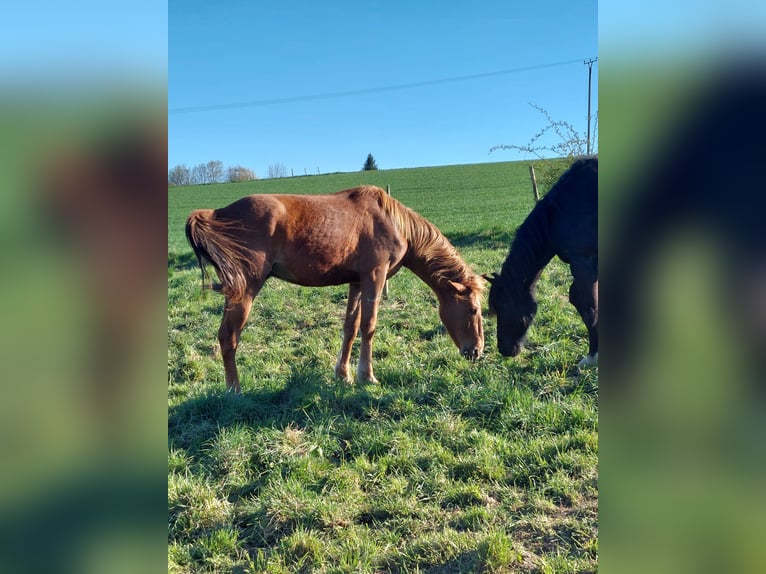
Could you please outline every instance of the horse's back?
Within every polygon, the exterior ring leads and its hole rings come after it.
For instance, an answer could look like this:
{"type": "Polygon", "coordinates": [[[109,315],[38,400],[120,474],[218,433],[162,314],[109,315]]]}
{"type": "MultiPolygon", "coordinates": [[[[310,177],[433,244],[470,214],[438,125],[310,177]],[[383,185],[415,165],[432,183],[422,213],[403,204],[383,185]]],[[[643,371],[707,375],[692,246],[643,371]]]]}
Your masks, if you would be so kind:
{"type": "Polygon", "coordinates": [[[214,210],[215,218],[237,221],[241,221],[246,224],[251,221],[278,216],[285,208],[279,200],[279,196],[268,194],[256,194],[243,197],[224,207],[214,210]]]}
{"type": "Polygon", "coordinates": [[[300,216],[308,212],[319,213],[330,210],[335,212],[342,211],[352,213],[362,211],[369,213],[371,207],[375,204],[382,208],[385,193],[382,189],[374,186],[360,186],[328,194],[256,194],[245,196],[224,207],[215,210],[216,217],[224,219],[238,220],[259,219],[272,216],[283,216],[291,213],[300,216]]]}

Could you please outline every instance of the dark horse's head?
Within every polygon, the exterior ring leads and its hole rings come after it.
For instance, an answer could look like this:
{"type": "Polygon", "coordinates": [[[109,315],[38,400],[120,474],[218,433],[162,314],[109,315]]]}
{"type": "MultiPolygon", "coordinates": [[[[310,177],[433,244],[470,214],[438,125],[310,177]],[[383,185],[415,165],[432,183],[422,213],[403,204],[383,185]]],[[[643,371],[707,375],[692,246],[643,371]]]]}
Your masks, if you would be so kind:
{"type": "Polygon", "coordinates": [[[485,278],[491,283],[488,302],[490,315],[497,315],[497,343],[499,352],[503,355],[515,357],[522,351],[526,333],[537,311],[537,303],[530,288],[524,288],[522,284],[498,274],[494,274],[485,278]]]}

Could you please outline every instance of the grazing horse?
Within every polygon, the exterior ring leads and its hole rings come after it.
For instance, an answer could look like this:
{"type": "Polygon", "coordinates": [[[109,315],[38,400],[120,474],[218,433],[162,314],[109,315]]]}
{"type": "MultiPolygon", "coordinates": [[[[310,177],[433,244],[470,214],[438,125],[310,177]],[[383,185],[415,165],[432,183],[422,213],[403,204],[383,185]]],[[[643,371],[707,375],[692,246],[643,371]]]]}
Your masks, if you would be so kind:
{"type": "Polygon", "coordinates": [[[509,253],[500,273],[487,278],[491,283],[489,298],[489,313],[497,315],[498,351],[505,356],[517,356],[522,349],[525,335],[537,311],[537,304],[534,294],[536,284],[543,269],[555,255],[570,265],[573,281],[569,291],[569,300],[575,306],[586,326],[589,336],[589,355],[580,361],[580,366],[597,363],[598,351],[598,233],[597,229],[598,157],[588,157],[575,162],[535,207],[517,231],[509,253]]]}
{"type": "Polygon", "coordinates": [[[359,381],[376,382],[372,366],[372,344],[381,294],[386,280],[404,266],[411,270],[433,290],[439,300],[439,315],[449,334],[464,357],[473,360],[482,354],[484,343],[481,310],[481,297],[485,284],[484,279],[470,270],[450,243],[435,226],[391,197],[378,187],[364,186],[324,195],[250,195],[220,209],[193,210],[186,223],[186,236],[196,255],[206,281],[205,262],[211,262],[222,284],[213,288],[225,294],[226,304],[219,335],[227,389],[241,392],[235,359],[236,350],[254,298],[270,276],[303,286],[350,285],[341,349],[335,368],[336,377],[350,381],[349,364],[353,341],[361,326],[361,344],[357,375],[359,381]]]}

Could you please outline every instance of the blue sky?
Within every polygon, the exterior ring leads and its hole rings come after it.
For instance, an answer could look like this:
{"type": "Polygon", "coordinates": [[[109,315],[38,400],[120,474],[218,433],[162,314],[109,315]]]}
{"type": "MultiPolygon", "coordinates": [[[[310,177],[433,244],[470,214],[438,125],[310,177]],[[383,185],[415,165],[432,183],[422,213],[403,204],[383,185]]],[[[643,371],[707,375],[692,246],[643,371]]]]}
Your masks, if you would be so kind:
{"type": "Polygon", "coordinates": [[[599,3],[599,48],[611,58],[622,60],[666,61],[697,60],[705,64],[705,60],[731,54],[741,50],[763,52],[766,20],[766,4],[761,0],[674,0],[670,2],[660,0],[628,1],[610,0],[599,3]]]}
{"type": "MultiPolygon", "coordinates": [[[[169,166],[220,160],[226,165],[244,165],[264,177],[270,164],[280,163],[296,174],[360,170],[368,153],[372,153],[381,169],[523,159],[518,153],[500,150],[489,154],[489,147],[501,144],[526,144],[545,123],[545,118],[529,104],[541,105],[554,119],[568,122],[582,133],[586,132],[588,71],[583,61],[598,55],[597,3],[548,0],[521,3],[504,0],[453,3],[398,1],[270,2],[172,0],[168,7],[168,52],[169,166]]],[[[593,114],[598,108],[598,63],[593,68],[593,114]]]]}
{"type": "Polygon", "coordinates": [[[166,76],[168,39],[167,4],[153,0],[68,0],[64,4],[47,0],[26,0],[22,2],[4,2],[0,24],[0,84],[48,81],[59,81],[74,73],[78,78],[88,74],[98,80],[112,73],[117,76],[127,73],[143,76],[156,82],[166,76]]]}

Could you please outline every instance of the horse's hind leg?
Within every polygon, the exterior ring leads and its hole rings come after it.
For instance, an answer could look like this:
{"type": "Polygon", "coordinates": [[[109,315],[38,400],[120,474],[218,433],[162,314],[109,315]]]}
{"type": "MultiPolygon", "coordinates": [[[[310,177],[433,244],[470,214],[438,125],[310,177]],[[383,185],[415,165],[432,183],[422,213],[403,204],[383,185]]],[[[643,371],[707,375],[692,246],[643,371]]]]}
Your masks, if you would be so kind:
{"type": "Polygon", "coordinates": [[[598,361],[598,289],[597,266],[595,258],[590,258],[586,260],[573,262],[571,266],[573,282],[570,288],[569,297],[570,301],[578,311],[588,331],[589,337],[589,355],[581,360],[579,366],[595,365],[598,361]]]}
{"type": "Polygon", "coordinates": [[[350,357],[354,340],[358,332],[360,323],[361,297],[361,292],[359,284],[350,284],[346,314],[343,329],[343,340],[340,352],[335,368],[335,377],[348,381],[352,380],[349,374],[349,369],[350,357]]]}
{"type": "Polygon", "coordinates": [[[253,296],[247,293],[241,302],[234,304],[230,304],[227,298],[223,317],[218,336],[223,360],[227,390],[237,394],[241,393],[241,389],[235,359],[236,351],[239,344],[241,333],[245,325],[252,306],[253,296]]]}

